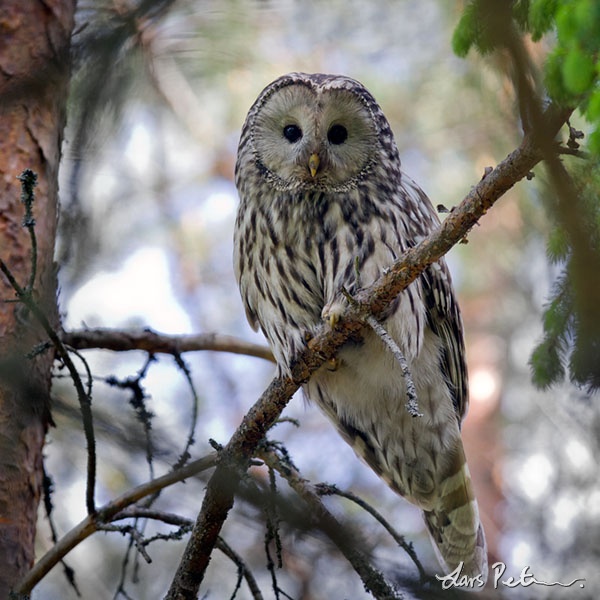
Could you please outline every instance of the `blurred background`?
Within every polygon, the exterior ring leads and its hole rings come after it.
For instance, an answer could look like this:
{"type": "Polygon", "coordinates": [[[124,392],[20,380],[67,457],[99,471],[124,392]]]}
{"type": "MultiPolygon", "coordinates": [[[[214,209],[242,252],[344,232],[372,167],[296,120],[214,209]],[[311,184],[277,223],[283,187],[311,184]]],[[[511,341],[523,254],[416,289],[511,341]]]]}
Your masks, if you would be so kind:
{"type": "MultiPolygon", "coordinates": [[[[518,145],[521,134],[512,87],[499,59],[455,58],[449,43],[463,4],[441,0],[352,0],[314,1],[189,0],[135,3],[118,0],[79,1],[75,61],[61,178],[60,303],[65,329],[85,327],[152,328],[165,333],[217,332],[265,343],[247,324],[232,270],[232,235],[238,199],[232,179],[238,138],[247,110],[263,87],[283,73],[294,71],[343,73],[361,81],[375,96],[393,126],[404,169],[438,205],[455,206],[484,173],[518,145]],[[136,20],[127,16],[139,4],[136,20]]],[[[550,227],[544,204],[544,171],[537,167],[535,180],[521,183],[495,206],[468,238],[448,255],[465,322],[471,405],[463,431],[492,560],[507,563],[503,578],[516,577],[526,565],[537,579],[548,582],[586,578],[585,589],[533,586],[490,590],[493,598],[592,598],[599,588],[600,488],[597,463],[600,414],[585,391],[566,384],[541,393],[532,385],[528,358],[542,334],[542,310],[557,274],[546,258],[546,238],[550,227]]],[[[160,356],[149,364],[144,353],[85,352],[94,376],[94,400],[99,450],[99,502],[107,502],[132,486],[169,470],[184,449],[190,427],[194,427],[193,458],[209,453],[209,437],[224,445],[273,375],[275,366],[260,359],[221,353],[185,354],[194,389],[171,357],[160,356]],[[132,386],[114,384],[138,380],[153,416],[150,435],[154,461],[147,461],[148,439],[131,403],[132,386]],[[199,404],[194,426],[194,393],[199,404]]],[[[418,510],[393,494],[350,450],[320,413],[297,394],[284,414],[301,425],[279,424],[270,436],[284,443],[304,477],[315,483],[324,481],[355,492],[373,505],[411,542],[430,573],[437,565],[418,510]]],[[[67,556],[84,598],[160,598],[167,591],[185,542],[157,541],[148,547],[153,564],[139,560],[122,534],[95,534],[67,556]]],[[[72,388],[59,371],[54,386],[56,428],[50,431],[45,468],[54,481],[54,518],[60,536],[84,518],[85,444],[72,388]]],[[[277,573],[280,587],[294,599],[367,598],[360,581],[343,558],[315,533],[292,533],[282,529],[284,568],[277,573]]],[[[274,597],[264,549],[265,524],[261,508],[239,500],[222,534],[253,570],[266,598],[274,597]]],[[[325,501],[335,514],[350,518],[360,527],[379,567],[394,581],[417,580],[417,570],[389,536],[366,513],[335,497],[325,501]]],[[[158,507],[195,519],[206,482],[200,478],[164,491],[158,507]]],[[[236,587],[237,571],[227,557],[215,552],[203,589],[207,598],[229,598],[236,587]]],[[[37,599],[76,598],[57,567],[32,593],[37,599]]],[[[40,512],[38,556],[52,547],[46,517],[40,512]]],[[[534,61],[543,59],[549,42],[529,46],[534,61]]],[[[148,523],[145,534],[168,533],[169,527],[148,523]]],[[[250,598],[244,583],[235,598],[250,598]]],[[[281,494],[290,494],[285,482],[279,483],[281,494]]]]}

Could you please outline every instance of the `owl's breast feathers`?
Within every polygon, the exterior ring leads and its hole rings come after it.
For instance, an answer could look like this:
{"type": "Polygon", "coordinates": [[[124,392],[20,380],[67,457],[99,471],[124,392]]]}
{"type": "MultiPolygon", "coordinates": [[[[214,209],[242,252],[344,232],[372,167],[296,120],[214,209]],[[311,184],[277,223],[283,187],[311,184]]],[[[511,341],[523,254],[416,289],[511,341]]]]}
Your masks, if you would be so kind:
{"type": "MultiPolygon", "coordinates": [[[[366,182],[347,192],[273,192],[268,202],[264,196],[258,201],[243,194],[235,234],[235,269],[250,322],[256,329],[260,326],[271,343],[282,365],[287,365],[302,345],[303,336],[298,331],[311,333],[322,321],[323,308],[340,296],[343,288],[352,293],[357,290],[357,273],[362,287],[370,285],[407,249],[423,238],[437,221],[435,214],[416,204],[411,196],[414,184],[403,177],[410,184],[406,189],[387,182],[374,186],[366,182]]],[[[445,265],[441,263],[430,269],[427,277],[414,283],[393,303],[387,316],[397,313],[402,305],[404,316],[396,327],[400,336],[399,342],[410,357],[418,354],[429,315],[436,311],[436,321],[443,321],[448,316],[457,323],[445,328],[439,324],[438,329],[449,336],[460,334],[460,320],[452,294],[451,284],[445,265]]],[[[459,365],[462,347],[460,343],[450,345],[448,361],[454,387],[463,391],[458,380],[465,370],[459,365]]]]}

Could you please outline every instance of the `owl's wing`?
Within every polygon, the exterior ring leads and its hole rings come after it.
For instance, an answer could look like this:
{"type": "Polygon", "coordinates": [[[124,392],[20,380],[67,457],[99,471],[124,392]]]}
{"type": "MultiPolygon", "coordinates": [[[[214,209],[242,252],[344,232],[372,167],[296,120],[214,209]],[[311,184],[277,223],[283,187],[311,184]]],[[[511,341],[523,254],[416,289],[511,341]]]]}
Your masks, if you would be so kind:
{"type": "Polygon", "coordinates": [[[441,344],[440,366],[449,384],[454,407],[460,423],[465,415],[468,405],[467,371],[466,369],[462,322],[459,307],[454,295],[449,270],[443,259],[428,268],[421,276],[421,282],[423,297],[427,311],[427,319],[430,329],[439,337],[441,344]]]}
{"type": "MultiPolygon", "coordinates": [[[[468,383],[465,356],[462,321],[458,304],[455,297],[449,270],[445,261],[441,259],[425,270],[420,279],[428,326],[440,339],[441,344],[440,367],[449,385],[454,407],[460,424],[466,413],[468,406],[468,383]]],[[[406,198],[403,210],[411,215],[410,221],[411,231],[415,241],[421,240],[440,225],[437,213],[428,197],[414,181],[402,173],[401,188],[406,198]]]]}

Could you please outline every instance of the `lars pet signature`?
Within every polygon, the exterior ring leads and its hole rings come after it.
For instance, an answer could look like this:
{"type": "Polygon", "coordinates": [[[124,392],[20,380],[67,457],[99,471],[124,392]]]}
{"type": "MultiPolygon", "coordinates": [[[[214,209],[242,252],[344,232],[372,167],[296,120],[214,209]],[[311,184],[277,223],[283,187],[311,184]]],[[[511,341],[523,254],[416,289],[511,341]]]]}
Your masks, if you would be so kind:
{"type": "MultiPolygon", "coordinates": [[[[520,586],[527,587],[534,585],[570,587],[579,582],[579,588],[584,588],[586,579],[582,578],[575,579],[568,583],[563,583],[558,581],[550,582],[539,580],[530,571],[531,567],[525,566],[521,571],[518,578],[510,576],[505,579],[503,577],[506,570],[506,564],[502,562],[496,562],[491,567],[493,575],[493,586],[496,590],[500,584],[506,587],[512,588],[520,586]]],[[[436,579],[442,582],[442,589],[446,590],[454,587],[459,588],[480,588],[484,586],[484,582],[480,574],[473,577],[462,574],[463,565],[462,561],[452,572],[447,575],[443,576],[436,575],[436,579]]]]}

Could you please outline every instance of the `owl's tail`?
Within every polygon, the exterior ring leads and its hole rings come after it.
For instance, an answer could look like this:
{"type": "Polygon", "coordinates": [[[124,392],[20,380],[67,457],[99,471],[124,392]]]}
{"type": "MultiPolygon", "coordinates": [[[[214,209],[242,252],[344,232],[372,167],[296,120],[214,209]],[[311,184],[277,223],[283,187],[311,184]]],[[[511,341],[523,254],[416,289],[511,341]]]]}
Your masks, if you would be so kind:
{"type": "Polygon", "coordinates": [[[433,508],[424,512],[424,518],[445,574],[453,573],[457,568],[460,577],[466,576],[470,582],[463,589],[477,591],[482,589],[487,579],[488,571],[486,540],[479,516],[478,506],[473,492],[471,478],[460,439],[452,463],[452,467],[444,480],[440,482],[438,498],[433,508]]]}

